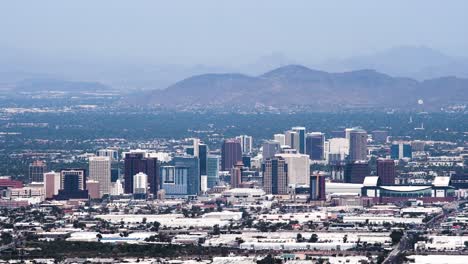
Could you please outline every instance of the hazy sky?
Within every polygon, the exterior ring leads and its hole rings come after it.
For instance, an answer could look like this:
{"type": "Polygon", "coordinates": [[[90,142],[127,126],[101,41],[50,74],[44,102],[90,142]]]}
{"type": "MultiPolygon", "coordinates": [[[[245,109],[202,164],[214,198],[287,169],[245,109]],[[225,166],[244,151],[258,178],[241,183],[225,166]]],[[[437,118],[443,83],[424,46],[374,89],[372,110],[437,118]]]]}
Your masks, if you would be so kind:
{"type": "Polygon", "coordinates": [[[333,0],[276,1],[242,0],[228,1],[214,0],[158,1],[154,0],[122,1],[115,0],[35,1],[12,0],[0,2],[0,53],[13,50],[53,58],[108,58],[183,63],[218,63],[250,61],[273,52],[280,52],[293,59],[305,58],[318,61],[333,58],[340,58],[369,53],[401,45],[425,45],[451,55],[468,56],[468,1],[395,0],[381,1],[371,0],[361,1],[333,0]]]}

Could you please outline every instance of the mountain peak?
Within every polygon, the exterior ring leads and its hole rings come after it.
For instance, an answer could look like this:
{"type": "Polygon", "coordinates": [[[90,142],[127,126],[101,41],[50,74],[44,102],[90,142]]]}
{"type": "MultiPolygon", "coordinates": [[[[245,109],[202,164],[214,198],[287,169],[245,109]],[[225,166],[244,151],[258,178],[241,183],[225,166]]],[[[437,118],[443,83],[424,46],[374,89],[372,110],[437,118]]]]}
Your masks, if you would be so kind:
{"type": "Polygon", "coordinates": [[[291,77],[310,76],[321,76],[329,74],[327,72],[314,70],[311,69],[302,65],[292,64],[288,65],[277,68],[268,72],[264,73],[261,77],[274,79],[275,78],[291,77]]]}

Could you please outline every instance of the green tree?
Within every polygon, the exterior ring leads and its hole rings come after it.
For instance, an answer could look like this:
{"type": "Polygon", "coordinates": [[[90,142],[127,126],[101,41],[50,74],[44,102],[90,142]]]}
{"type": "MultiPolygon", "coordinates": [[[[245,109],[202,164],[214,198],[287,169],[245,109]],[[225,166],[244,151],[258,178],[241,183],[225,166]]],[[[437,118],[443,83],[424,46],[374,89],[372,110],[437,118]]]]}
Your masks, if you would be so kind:
{"type": "Polygon", "coordinates": [[[257,264],[281,264],[282,262],[282,260],[281,259],[277,259],[275,258],[270,254],[269,254],[264,258],[262,259],[257,261],[257,264]]]}
{"type": "Polygon", "coordinates": [[[391,232],[390,237],[392,241],[393,246],[394,245],[400,242],[400,241],[403,236],[403,232],[398,230],[395,230],[391,232]]]}
{"type": "Polygon", "coordinates": [[[6,245],[6,244],[10,244],[13,240],[13,238],[11,234],[6,232],[2,232],[0,236],[1,244],[6,245]]]}
{"type": "Polygon", "coordinates": [[[315,234],[312,234],[309,240],[310,243],[316,243],[318,240],[318,235],[314,233],[315,234]]]}
{"type": "Polygon", "coordinates": [[[219,225],[214,225],[213,230],[213,235],[220,235],[220,230],[219,225]]]}
{"type": "Polygon", "coordinates": [[[296,237],[296,241],[298,242],[302,242],[303,241],[303,237],[299,232],[296,237]]]}

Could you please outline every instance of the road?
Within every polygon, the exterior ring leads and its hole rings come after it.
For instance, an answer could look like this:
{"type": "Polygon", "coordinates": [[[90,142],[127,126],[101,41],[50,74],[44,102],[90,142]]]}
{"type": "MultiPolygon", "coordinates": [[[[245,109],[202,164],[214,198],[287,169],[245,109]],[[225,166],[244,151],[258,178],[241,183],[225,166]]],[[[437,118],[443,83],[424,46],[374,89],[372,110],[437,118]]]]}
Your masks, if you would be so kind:
{"type": "MultiPolygon", "coordinates": [[[[457,209],[459,205],[459,201],[450,203],[443,206],[443,212],[437,215],[430,220],[425,224],[425,230],[431,229],[439,226],[443,222],[447,219],[447,217],[455,215],[457,213],[457,209]]],[[[408,250],[412,250],[412,245],[409,243],[412,238],[412,234],[408,235],[406,231],[400,241],[394,248],[383,262],[385,264],[390,264],[397,263],[399,255],[403,253],[408,250]]]]}
{"type": "Polygon", "coordinates": [[[407,234],[404,234],[400,241],[390,253],[387,257],[383,262],[383,264],[388,264],[399,263],[398,260],[399,255],[403,252],[409,249],[410,249],[410,242],[409,244],[410,239],[407,234]]]}

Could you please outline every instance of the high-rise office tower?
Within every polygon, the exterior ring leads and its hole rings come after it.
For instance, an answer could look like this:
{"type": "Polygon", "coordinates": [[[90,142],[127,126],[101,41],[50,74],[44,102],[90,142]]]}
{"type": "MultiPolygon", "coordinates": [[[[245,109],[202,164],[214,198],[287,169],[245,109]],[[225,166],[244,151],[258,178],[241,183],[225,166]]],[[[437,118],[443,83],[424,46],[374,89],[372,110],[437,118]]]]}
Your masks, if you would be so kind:
{"type": "Polygon", "coordinates": [[[148,177],[148,182],[151,194],[156,195],[159,188],[159,166],[157,158],[149,157],[146,156],[146,153],[142,152],[131,152],[125,154],[124,161],[124,189],[125,193],[132,193],[134,188],[133,187],[133,176],[140,172],[145,173],[148,177]]]}
{"type": "Polygon", "coordinates": [[[306,150],[307,154],[311,160],[323,160],[324,158],[324,151],[325,137],[323,133],[318,132],[314,132],[312,133],[308,133],[306,137],[306,150]]]}
{"type": "Polygon", "coordinates": [[[291,129],[297,133],[297,140],[295,141],[295,145],[294,147],[299,153],[304,154],[306,153],[306,143],[305,145],[306,137],[306,128],[304,127],[294,127],[291,129]]]}
{"type": "Polygon", "coordinates": [[[49,199],[53,198],[53,196],[58,194],[59,188],[60,190],[61,180],[60,173],[52,171],[44,173],[44,181],[45,199],[49,199]]]}
{"type": "Polygon", "coordinates": [[[194,196],[199,194],[201,189],[201,183],[199,163],[199,157],[188,156],[178,156],[174,157],[171,164],[177,168],[186,168],[187,178],[186,177],[187,191],[187,195],[194,196]]]}
{"type": "Polygon", "coordinates": [[[119,154],[117,149],[101,149],[96,152],[97,156],[102,157],[109,157],[111,160],[111,162],[118,161],[119,159],[119,154]]]}
{"type": "Polygon", "coordinates": [[[165,166],[161,166],[160,170],[161,172],[161,188],[165,190],[166,195],[173,196],[186,196],[188,193],[188,180],[189,168],[187,167],[165,166]]]}
{"type": "Polygon", "coordinates": [[[266,160],[262,166],[263,175],[264,181],[264,191],[268,194],[288,194],[288,166],[283,158],[279,157],[274,157],[266,160]]]}
{"type": "Polygon", "coordinates": [[[265,161],[268,159],[273,157],[281,151],[281,146],[279,142],[277,141],[271,140],[263,143],[262,147],[263,151],[263,161],[265,161]]]}
{"type": "Polygon", "coordinates": [[[95,157],[89,157],[89,177],[90,179],[98,182],[99,188],[99,193],[100,197],[107,194],[110,194],[111,188],[111,158],[108,156],[99,156],[95,157]]]}
{"type": "Polygon", "coordinates": [[[200,166],[200,175],[207,175],[207,162],[208,150],[208,146],[205,144],[199,144],[198,149],[199,149],[198,154],[199,161],[200,163],[199,168],[200,166]]]}
{"type": "Polygon", "coordinates": [[[241,145],[239,141],[235,139],[225,139],[222,145],[221,152],[221,170],[224,171],[229,171],[238,163],[236,162],[242,161],[242,154],[241,145]]]}
{"type": "Polygon", "coordinates": [[[325,176],[321,175],[311,175],[310,178],[310,193],[309,191],[310,196],[310,200],[326,200],[325,180],[325,176]]]}
{"type": "Polygon", "coordinates": [[[242,162],[238,162],[231,170],[231,188],[238,188],[242,182],[242,170],[243,166],[242,162]]]}
{"type": "Polygon", "coordinates": [[[193,156],[198,157],[199,155],[199,151],[200,139],[196,138],[193,138],[193,152],[194,150],[193,156]]]}
{"type": "Polygon", "coordinates": [[[298,140],[298,136],[297,132],[292,130],[289,130],[285,132],[285,145],[287,145],[292,148],[296,149],[297,144],[298,140]]]}
{"type": "Polygon", "coordinates": [[[399,142],[392,144],[391,149],[391,158],[395,160],[397,160],[405,158],[412,158],[412,148],[411,144],[403,143],[401,142],[397,143],[399,142]]]}
{"type": "Polygon", "coordinates": [[[394,185],[395,183],[396,173],[395,168],[395,164],[394,160],[390,159],[378,159],[377,162],[377,176],[379,176],[382,185],[394,185]]]}
{"type": "Polygon", "coordinates": [[[86,173],[84,169],[64,169],[60,171],[61,179],[61,188],[59,189],[68,190],[86,190],[86,173]],[[69,183],[68,181],[69,185],[68,186],[66,182],[66,181],[68,177],[69,183]]]}
{"type": "Polygon", "coordinates": [[[275,134],[274,136],[274,140],[278,142],[279,142],[279,143],[281,146],[286,145],[285,139],[285,135],[283,134],[275,134]]]}
{"type": "Polygon", "coordinates": [[[288,172],[287,176],[289,177],[287,181],[289,185],[309,185],[310,175],[310,163],[309,156],[304,154],[294,154],[282,153],[275,156],[280,157],[284,160],[287,165],[288,172]]]}
{"type": "Polygon", "coordinates": [[[369,164],[365,161],[357,161],[349,163],[348,162],[345,166],[344,171],[344,179],[346,183],[351,183],[362,184],[364,181],[365,177],[370,175],[370,171],[369,164]]]}
{"type": "Polygon", "coordinates": [[[57,195],[54,196],[54,199],[58,200],[79,199],[88,199],[88,192],[86,186],[86,174],[84,169],[65,169],[60,171],[60,188],[57,195]]]}
{"type": "Polygon", "coordinates": [[[325,158],[328,162],[330,164],[335,164],[345,160],[345,157],[348,155],[349,151],[349,141],[345,138],[329,138],[325,143],[325,158]]]}
{"type": "Polygon", "coordinates": [[[251,156],[245,155],[243,155],[242,158],[242,162],[244,166],[245,167],[250,168],[251,166],[251,156]]]}
{"type": "Polygon", "coordinates": [[[148,190],[148,175],[142,172],[139,172],[133,176],[133,188],[132,192],[135,198],[146,198],[148,190]]]}
{"type": "Polygon", "coordinates": [[[367,160],[367,134],[365,130],[356,128],[349,131],[349,155],[348,160],[351,161],[367,160]]]}
{"type": "Polygon", "coordinates": [[[46,170],[46,163],[40,160],[37,160],[35,161],[29,165],[29,178],[30,182],[43,182],[44,180],[44,174],[46,170]]]}
{"type": "MultiPolygon", "coordinates": [[[[110,148],[106,149],[102,149],[97,151],[97,156],[102,157],[108,157],[110,158],[111,166],[111,183],[116,182],[118,178],[119,180],[120,175],[119,160],[119,153],[118,149],[110,148]]],[[[111,186],[110,188],[109,186],[109,194],[110,192],[111,186]]]]}
{"type": "Polygon", "coordinates": [[[219,178],[219,162],[220,160],[218,156],[209,155],[207,159],[207,186],[208,188],[212,188],[217,185],[216,184],[219,178]]]}
{"type": "Polygon", "coordinates": [[[242,153],[244,154],[248,154],[252,153],[253,140],[252,136],[245,135],[241,135],[236,137],[236,139],[240,142],[241,146],[242,153]]]}

